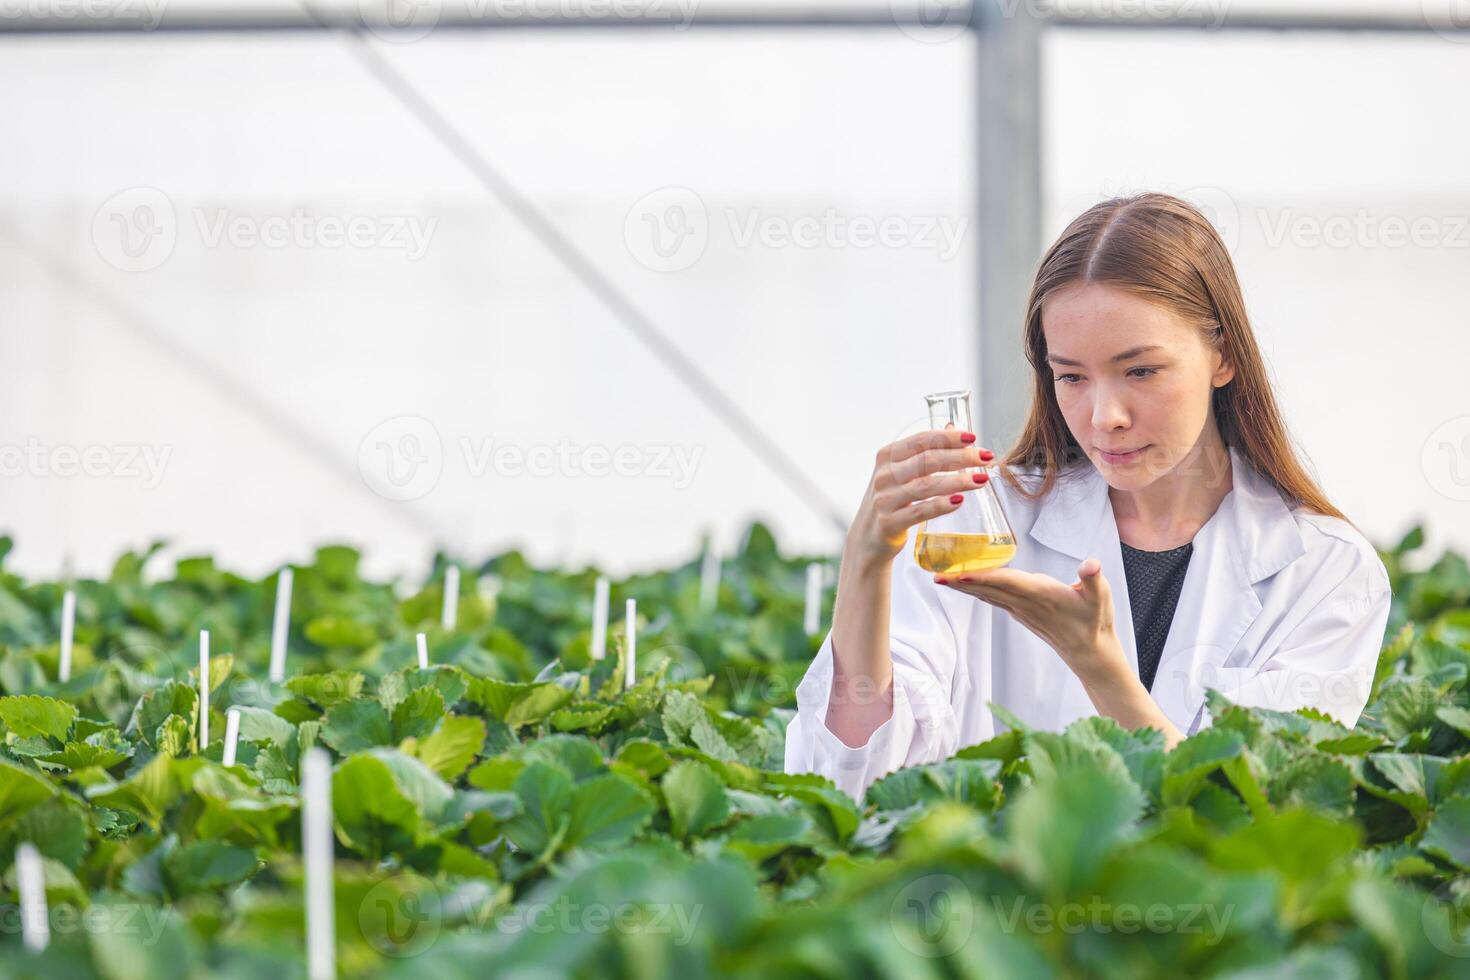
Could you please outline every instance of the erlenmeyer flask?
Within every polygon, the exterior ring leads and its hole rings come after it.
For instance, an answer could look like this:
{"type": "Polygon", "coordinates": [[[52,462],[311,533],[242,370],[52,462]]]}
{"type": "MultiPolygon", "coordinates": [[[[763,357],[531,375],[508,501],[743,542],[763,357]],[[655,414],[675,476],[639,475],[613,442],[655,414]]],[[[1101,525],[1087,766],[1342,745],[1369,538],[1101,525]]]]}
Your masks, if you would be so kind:
{"type": "MultiPolygon", "coordinates": [[[[1002,566],[1013,558],[1017,549],[1015,538],[992,484],[987,482],[964,494],[964,502],[954,511],[918,524],[915,545],[915,560],[919,566],[937,574],[957,574],[1002,566]]],[[[960,431],[973,431],[969,390],[930,393],[926,398],[932,429],[943,429],[951,423],[960,431]]],[[[981,467],[969,467],[962,472],[981,473],[981,467]]]]}

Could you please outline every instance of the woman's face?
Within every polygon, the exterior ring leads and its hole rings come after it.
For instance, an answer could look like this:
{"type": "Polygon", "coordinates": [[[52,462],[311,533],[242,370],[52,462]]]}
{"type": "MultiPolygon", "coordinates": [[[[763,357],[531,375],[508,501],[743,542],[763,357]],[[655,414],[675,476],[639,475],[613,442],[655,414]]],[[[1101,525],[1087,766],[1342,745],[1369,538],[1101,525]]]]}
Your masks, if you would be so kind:
{"type": "Polygon", "coordinates": [[[1164,309],[1119,288],[1100,284],[1077,284],[1055,292],[1043,303],[1042,322],[1057,401],[1073,436],[1113,489],[1137,491],[1177,468],[1204,442],[1220,442],[1211,406],[1212,389],[1229,381],[1235,373],[1219,354],[1208,347],[1198,329],[1164,309]]]}

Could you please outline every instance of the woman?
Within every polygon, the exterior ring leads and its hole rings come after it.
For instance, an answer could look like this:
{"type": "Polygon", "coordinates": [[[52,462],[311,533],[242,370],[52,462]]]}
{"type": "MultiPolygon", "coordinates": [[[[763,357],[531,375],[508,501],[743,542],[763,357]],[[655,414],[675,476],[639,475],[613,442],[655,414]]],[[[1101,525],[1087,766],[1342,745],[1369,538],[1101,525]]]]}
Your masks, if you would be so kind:
{"type": "Polygon", "coordinates": [[[1235,703],[1281,710],[1314,707],[1351,727],[1366,703],[1391,601],[1386,570],[1373,547],[1326,498],[1294,454],[1252,332],[1230,257],[1211,224],[1188,202],[1153,192],[1099,203],[1074,220],[1042,259],[1029,300],[1024,339],[1035,382],[1029,420],[994,483],[1019,545],[1007,567],[947,577],[920,570],[906,545],[912,525],[956,510],[965,492],[988,480],[995,455],[955,429],[928,431],[883,447],[845,544],[832,629],[797,690],[798,712],[787,728],[785,769],[822,774],[859,800],[872,780],[903,766],[938,761],[998,733],[992,702],[1036,728],[1056,730],[1091,714],[1107,715],[1128,728],[1155,727],[1170,747],[1209,722],[1205,689],[1213,687],[1235,703]]]}

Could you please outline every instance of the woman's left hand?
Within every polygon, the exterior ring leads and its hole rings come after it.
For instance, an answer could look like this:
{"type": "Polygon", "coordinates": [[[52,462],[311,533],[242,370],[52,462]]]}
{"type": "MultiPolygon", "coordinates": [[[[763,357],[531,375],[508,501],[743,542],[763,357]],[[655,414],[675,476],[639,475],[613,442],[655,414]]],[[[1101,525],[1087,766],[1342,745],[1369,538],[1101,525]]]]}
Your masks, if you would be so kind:
{"type": "Polygon", "coordinates": [[[1113,674],[1120,668],[1129,671],[1116,636],[1112,592],[1096,558],[1088,558],[1078,567],[1079,580],[1069,586],[1048,575],[1004,567],[953,575],[936,575],[935,582],[968,594],[1005,610],[1056,651],[1083,682],[1113,674]]]}

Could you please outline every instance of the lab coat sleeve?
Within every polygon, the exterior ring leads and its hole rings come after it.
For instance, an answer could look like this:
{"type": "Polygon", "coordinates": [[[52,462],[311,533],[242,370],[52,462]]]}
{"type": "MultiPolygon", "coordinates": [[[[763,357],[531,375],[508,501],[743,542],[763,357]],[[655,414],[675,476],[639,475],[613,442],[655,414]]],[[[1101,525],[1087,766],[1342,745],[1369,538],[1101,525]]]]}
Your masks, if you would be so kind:
{"type": "MultiPolygon", "coordinates": [[[[1236,704],[1288,712],[1304,708],[1318,709],[1349,728],[1355,725],[1366,704],[1386,630],[1392,595],[1389,580],[1382,561],[1367,546],[1354,549],[1339,582],[1320,599],[1262,665],[1220,672],[1219,683],[1210,684],[1236,704]]],[[[1203,711],[1199,728],[1211,722],[1207,706],[1203,711]]]]}
{"type": "Polygon", "coordinates": [[[786,773],[816,773],[829,779],[861,804],[867,787],[879,777],[906,766],[943,760],[956,752],[959,728],[951,700],[958,655],[957,633],[930,573],[916,565],[908,547],[894,560],[889,637],[893,668],[893,714],[859,747],[848,746],[828,728],[825,721],[831,700],[834,663],[831,631],[796,689],[797,711],[786,727],[785,768],[786,773]]]}

